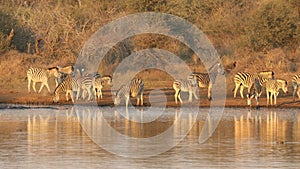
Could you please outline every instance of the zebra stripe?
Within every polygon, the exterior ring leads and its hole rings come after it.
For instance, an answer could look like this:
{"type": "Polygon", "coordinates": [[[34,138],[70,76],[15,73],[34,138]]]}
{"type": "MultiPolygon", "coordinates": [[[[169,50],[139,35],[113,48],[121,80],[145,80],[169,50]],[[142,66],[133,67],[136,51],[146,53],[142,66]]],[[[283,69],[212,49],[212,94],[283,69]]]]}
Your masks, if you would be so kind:
{"type": "Polygon", "coordinates": [[[92,96],[92,92],[94,77],[93,75],[87,75],[83,76],[73,78],[76,80],[76,81],[79,87],[78,92],[76,98],[78,100],[81,93],[81,89],[82,91],[82,96],[81,94],[82,99],[86,99],[85,98],[86,93],[88,93],[88,100],[91,100],[92,96]]]}
{"type": "Polygon", "coordinates": [[[70,95],[72,101],[74,104],[74,99],[73,94],[74,90],[75,92],[76,90],[78,95],[80,87],[76,79],[71,77],[72,76],[68,75],[63,82],[60,83],[56,88],[54,92],[55,95],[53,99],[54,102],[58,102],[59,100],[59,96],[64,93],[66,94],[66,98],[67,102],[69,100],[68,95],[70,95]]]}
{"type": "Polygon", "coordinates": [[[119,89],[115,94],[114,103],[116,105],[120,104],[121,98],[122,97],[126,98],[125,99],[126,109],[128,106],[129,98],[132,97],[136,97],[137,99],[137,105],[143,105],[143,100],[144,84],[142,80],[137,78],[135,79],[133,79],[130,83],[126,85],[122,85],[119,89]]]}
{"type": "Polygon", "coordinates": [[[244,88],[248,88],[248,93],[250,93],[250,87],[251,87],[253,83],[255,78],[258,78],[260,82],[261,86],[265,86],[265,83],[270,79],[274,79],[274,72],[272,71],[262,71],[256,74],[253,74],[245,72],[238,72],[234,77],[235,88],[234,91],[234,98],[236,98],[236,94],[239,87],[240,89],[240,94],[241,98],[244,98],[243,93],[244,88]]]}
{"type": "Polygon", "coordinates": [[[252,106],[251,99],[253,99],[255,96],[256,104],[256,108],[260,107],[259,106],[259,97],[261,96],[262,92],[262,87],[261,83],[262,84],[259,78],[255,78],[254,80],[254,84],[253,82],[250,88],[250,93],[247,94],[247,102],[248,106],[252,107],[250,106],[252,106]]]}
{"type": "Polygon", "coordinates": [[[224,69],[223,69],[221,64],[219,63],[217,64],[216,64],[209,69],[208,73],[194,73],[191,75],[189,76],[196,76],[198,83],[199,88],[208,88],[208,93],[207,95],[209,100],[212,100],[211,93],[212,85],[215,84],[216,76],[217,78],[218,74],[224,75],[225,74],[224,69]]]}
{"type": "Polygon", "coordinates": [[[297,75],[294,75],[292,79],[293,93],[293,101],[295,101],[295,96],[297,90],[297,95],[300,100],[300,87],[299,89],[300,85],[300,74],[295,74],[297,75]]]}
{"type": "MultiPolygon", "coordinates": [[[[28,88],[28,92],[30,93],[31,84],[31,80],[33,82],[32,87],[33,85],[34,92],[36,92],[36,88],[35,87],[37,82],[41,82],[42,83],[40,88],[38,92],[39,94],[45,85],[47,89],[50,94],[50,89],[48,83],[48,81],[49,77],[53,76],[56,78],[62,78],[62,74],[58,72],[58,70],[56,67],[45,69],[40,68],[36,67],[32,67],[27,70],[28,88]]],[[[56,85],[57,87],[58,83],[57,79],[56,80],[56,85]]]]}
{"type": "Polygon", "coordinates": [[[102,99],[102,89],[104,86],[106,84],[111,86],[112,81],[112,77],[109,75],[105,76],[96,78],[94,78],[93,83],[93,89],[95,97],[99,99],[99,98],[102,99]]]}
{"type": "Polygon", "coordinates": [[[189,97],[188,101],[190,102],[192,101],[192,97],[194,94],[195,99],[198,99],[196,92],[198,83],[197,82],[197,77],[195,76],[189,76],[189,79],[187,80],[175,80],[173,83],[173,89],[175,90],[174,99],[175,97],[175,102],[177,105],[177,98],[182,104],[182,101],[180,93],[181,91],[183,92],[187,92],[189,93],[189,97]]]}
{"type": "Polygon", "coordinates": [[[272,100],[272,96],[274,96],[274,103],[276,106],[276,99],[279,93],[279,90],[282,89],[284,93],[287,93],[288,91],[288,85],[287,81],[279,79],[275,80],[270,80],[266,82],[266,86],[267,100],[267,105],[269,105],[269,99],[270,97],[270,101],[271,105],[273,105],[272,100]]]}

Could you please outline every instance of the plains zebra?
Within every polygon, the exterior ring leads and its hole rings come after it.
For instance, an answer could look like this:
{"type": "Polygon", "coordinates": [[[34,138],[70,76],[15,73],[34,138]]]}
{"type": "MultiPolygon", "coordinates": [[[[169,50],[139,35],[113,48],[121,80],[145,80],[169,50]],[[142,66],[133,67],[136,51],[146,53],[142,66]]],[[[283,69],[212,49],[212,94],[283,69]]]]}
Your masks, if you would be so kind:
{"type": "Polygon", "coordinates": [[[64,93],[66,94],[66,99],[68,102],[68,95],[72,96],[71,97],[72,102],[74,103],[74,101],[73,92],[76,91],[77,93],[77,98],[78,100],[78,96],[80,89],[80,87],[78,83],[77,79],[73,78],[69,75],[67,75],[67,76],[64,80],[64,81],[59,84],[54,91],[55,96],[54,96],[53,100],[54,102],[58,102],[59,100],[59,96],[64,93]]]}
{"type": "Polygon", "coordinates": [[[295,96],[297,90],[297,95],[300,100],[300,74],[295,74],[297,75],[294,75],[292,79],[293,93],[293,101],[295,101],[295,96]]]}
{"type": "Polygon", "coordinates": [[[262,79],[256,78],[255,77],[254,81],[250,87],[250,93],[249,93],[245,96],[247,96],[247,104],[248,106],[252,106],[251,99],[253,99],[255,96],[256,104],[256,108],[259,108],[259,97],[261,96],[262,92],[262,87],[261,82],[260,80],[262,79]]]}
{"type": "Polygon", "coordinates": [[[253,74],[245,72],[238,72],[234,77],[235,88],[234,91],[234,98],[236,98],[236,94],[239,87],[240,89],[240,94],[241,98],[244,98],[243,93],[244,88],[248,88],[248,93],[250,93],[250,87],[252,86],[252,82],[253,84],[255,78],[259,78],[261,83],[261,86],[265,86],[265,82],[270,79],[274,79],[274,72],[272,71],[262,71],[256,74],[253,74]]]}
{"type": "Polygon", "coordinates": [[[126,98],[125,99],[126,109],[128,106],[128,104],[130,97],[136,97],[137,99],[137,105],[143,105],[143,100],[144,84],[142,80],[138,78],[134,78],[130,83],[126,85],[122,85],[119,89],[115,94],[114,103],[116,105],[120,104],[121,98],[122,97],[126,98]]]}
{"type": "Polygon", "coordinates": [[[96,100],[98,97],[98,99],[101,98],[102,100],[102,89],[105,84],[110,85],[111,87],[112,77],[110,75],[106,75],[106,76],[95,78],[94,77],[93,84],[93,89],[96,100]]]}
{"type": "MultiPolygon", "coordinates": [[[[56,78],[61,78],[62,76],[62,75],[58,70],[56,67],[45,69],[40,68],[36,67],[32,67],[27,70],[28,88],[28,92],[30,93],[31,84],[31,80],[33,82],[32,87],[33,85],[34,92],[36,92],[36,88],[35,87],[37,82],[41,82],[42,83],[38,92],[39,94],[45,85],[50,94],[50,89],[48,84],[48,80],[50,76],[54,76],[56,78]]],[[[56,85],[57,87],[58,83],[56,80],[56,85]]]]}
{"type": "Polygon", "coordinates": [[[276,106],[276,99],[279,93],[279,90],[282,89],[284,93],[287,93],[288,91],[288,85],[287,81],[279,79],[275,79],[277,80],[270,80],[266,82],[266,86],[267,100],[267,107],[269,103],[269,98],[270,100],[271,105],[273,105],[272,100],[273,95],[274,97],[274,103],[276,106]],[[270,97],[269,95],[270,93],[270,97]]]}
{"type": "Polygon", "coordinates": [[[191,75],[189,76],[196,76],[197,78],[199,88],[208,88],[208,99],[211,100],[212,100],[211,93],[212,86],[215,82],[216,78],[218,74],[224,75],[225,74],[224,69],[223,69],[221,64],[219,63],[213,66],[209,69],[208,73],[194,73],[191,75]]]}
{"type": "Polygon", "coordinates": [[[80,87],[77,94],[76,98],[78,101],[79,97],[80,94],[82,89],[82,98],[85,99],[85,94],[87,91],[88,95],[88,100],[91,100],[93,92],[92,94],[92,92],[94,79],[98,77],[99,76],[101,76],[97,73],[93,73],[95,74],[88,74],[83,76],[75,77],[74,80],[75,78],[77,82],[80,87]]]}
{"type": "Polygon", "coordinates": [[[195,76],[189,76],[189,79],[187,80],[175,80],[173,83],[173,89],[175,90],[174,99],[175,97],[175,102],[177,105],[177,98],[182,104],[182,101],[180,93],[181,91],[183,92],[187,92],[189,93],[189,97],[188,101],[190,102],[192,101],[192,97],[194,94],[195,99],[199,99],[198,98],[196,93],[198,85],[197,81],[197,77],[195,76]]]}

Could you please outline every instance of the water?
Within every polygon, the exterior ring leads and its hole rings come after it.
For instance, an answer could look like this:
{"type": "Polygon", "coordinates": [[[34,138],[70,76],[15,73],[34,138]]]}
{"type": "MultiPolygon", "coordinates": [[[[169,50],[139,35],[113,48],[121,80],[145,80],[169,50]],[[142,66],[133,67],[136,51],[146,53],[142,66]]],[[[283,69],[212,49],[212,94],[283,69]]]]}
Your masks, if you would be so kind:
{"type": "Polygon", "coordinates": [[[165,110],[154,109],[150,112],[146,109],[138,109],[130,108],[127,113],[125,109],[105,108],[96,109],[84,107],[78,109],[66,106],[62,107],[40,108],[42,107],[28,108],[18,106],[11,109],[0,109],[0,168],[136,168],[270,168],[298,168],[300,164],[300,114],[298,109],[262,109],[258,111],[238,108],[226,108],[218,126],[207,109],[200,109],[200,113],[193,112],[188,109],[179,109],[169,108],[165,110]],[[198,141],[199,136],[205,132],[206,127],[213,129],[217,125],[211,136],[201,145],[198,141]],[[155,155],[150,155],[160,151],[162,152],[155,155]],[[169,146],[168,150],[164,150],[165,146],[169,146]],[[141,155],[147,155],[138,159],[141,155]],[[156,136],[163,136],[162,139],[156,136]],[[190,131],[185,134],[186,130],[190,131]]]}

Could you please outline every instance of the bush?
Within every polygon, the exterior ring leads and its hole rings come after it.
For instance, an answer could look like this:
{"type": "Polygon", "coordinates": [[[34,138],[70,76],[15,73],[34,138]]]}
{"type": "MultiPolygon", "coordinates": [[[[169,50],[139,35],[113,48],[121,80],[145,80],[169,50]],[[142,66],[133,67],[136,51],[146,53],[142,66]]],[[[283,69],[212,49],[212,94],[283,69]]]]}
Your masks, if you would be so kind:
{"type": "Polygon", "coordinates": [[[251,19],[252,19],[248,26],[248,43],[249,47],[256,51],[267,50],[280,47],[284,47],[291,44],[295,42],[299,43],[299,35],[300,37],[299,30],[300,30],[298,21],[299,15],[295,9],[287,1],[283,0],[273,0],[262,4],[256,11],[253,15],[251,19]]]}

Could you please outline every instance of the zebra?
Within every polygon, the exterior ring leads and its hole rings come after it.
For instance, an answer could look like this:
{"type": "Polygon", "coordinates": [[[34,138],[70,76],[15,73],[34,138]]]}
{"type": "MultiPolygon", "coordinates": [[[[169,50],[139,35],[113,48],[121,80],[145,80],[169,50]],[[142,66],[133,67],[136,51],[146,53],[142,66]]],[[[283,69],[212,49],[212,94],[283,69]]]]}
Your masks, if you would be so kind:
{"type": "Polygon", "coordinates": [[[247,96],[247,105],[251,107],[252,106],[251,99],[253,99],[255,96],[256,104],[256,108],[259,108],[259,97],[261,96],[262,92],[262,87],[261,83],[262,83],[259,78],[255,78],[253,83],[252,84],[250,88],[250,93],[249,93],[245,96],[247,96]]]}
{"type": "Polygon", "coordinates": [[[195,76],[188,76],[190,77],[186,80],[175,80],[173,83],[173,89],[175,90],[174,99],[175,97],[175,102],[177,105],[177,98],[182,104],[182,101],[180,93],[181,91],[184,92],[189,92],[189,97],[188,102],[192,102],[192,97],[194,94],[195,99],[199,100],[198,99],[196,92],[198,86],[197,77],[195,76]]]}
{"type": "Polygon", "coordinates": [[[295,74],[297,75],[294,75],[292,79],[293,93],[293,101],[295,101],[295,96],[297,90],[297,95],[300,100],[300,87],[299,89],[300,85],[300,74],[295,74]]]}
{"type": "Polygon", "coordinates": [[[201,88],[208,88],[208,95],[207,93],[208,100],[212,100],[211,93],[212,86],[215,82],[216,78],[218,74],[224,75],[225,73],[224,69],[223,69],[221,64],[219,63],[217,64],[216,64],[209,69],[208,73],[193,73],[189,76],[196,76],[197,78],[198,87],[201,88]]]}
{"type": "Polygon", "coordinates": [[[95,74],[88,74],[83,76],[75,77],[74,79],[76,80],[79,87],[79,90],[78,88],[76,98],[78,101],[79,97],[80,94],[82,89],[82,99],[85,99],[85,95],[87,91],[88,95],[88,100],[91,100],[93,92],[92,94],[92,92],[94,79],[98,77],[99,76],[101,76],[97,73],[93,73],[95,74]]]}
{"type": "Polygon", "coordinates": [[[137,99],[137,105],[143,105],[143,100],[144,84],[142,80],[138,78],[134,78],[130,83],[126,85],[122,85],[119,89],[114,95],[115,95],[114,102],[115,105],[119,105],[121,100],[121,97],[124,97],[125,99],[126,108],[128,108],[128,104],[130,97],[136,97],[137,99]]]}
{"type": "Polygon", "coordinates": [[[274,103],[276,106],[276,99],[279,93],[279,90],[282,89],[284,93],[288,93],[288,85],[287,81],[279,79],[270,80],[266,82],[266,86],[267,102],[267,107],[269,104],[269,98],[270,100],[271,105],[273,105],[272,100],[273,95],[274,97],[274,103]]]}
{"type": "Polygon", "coordinates": [[[100,99],[98,98],[102,99],[102,89],[105,84],[112,86],[112,77],[110,75],[106,75],[106,76],[95,78],[94,77],[93,84],[93,89],[96,100],[97,98],[100,99]]]}
{"type": "MultiPolygon", "coordinates": [[[[62,75],[58,70],[56,67],[53,67],[46,69],[35,67],[31,67],[27,70],[28,88],[28,93],[30,93],[31,84],[31,80],[33,82],[32,87],[33,85],[34,92],[36,92],[36,88],[35,87],[37,82],[41,82],[42,83],[38,92],[39,94],[45,85],[47,89],[50,94],[50,89],[48,83],[48,78],[49,80],[50,76],[54,76],[55,78],[61,78],[62,76],[62,75]]],[[[57,79],[55,79],[56,84],[56,88],[58,85],[58,83],[57,79]]]]}
{"type": "MultiPolygon", "coordinates": [[[[73,92],[75,91],[77,92],[77,96],[79,93],[80,87],[76,78],[72,78],[71,75],[67,75],[67,76],[63,82],[62,82],[55,88],[54,93],[55,96],[54,96],[53,100],[56,104],[59,100],[59,96],[64,93],[66,94],[66,98],[67,102],[69,100],[68,95],[70,95],[72,101],[74,104],[74,96],[73,92]]],[[[78,100],[78,96],[77,97],[78,100]]]]}
{"type": "Polygon", "coordinates": [[[267,81],[270,79],[274,79],[274,72],[272,71],[262,71],[255,74],[253,74],[245,72],[238,72],[234,77],[235,88],[234,91],[234,98],[236,98],[236,94],[239,87],[240,89],[240,94],[241,98],[244,98],[243,93],[244,88],[248,88],[248,93],[250,93],[250,87],[251,87],[254,80],[256,78],[262,79],[261,81],[260,79],[261,85],[261,86],[265,86],[266,81],[267,81]]]}

